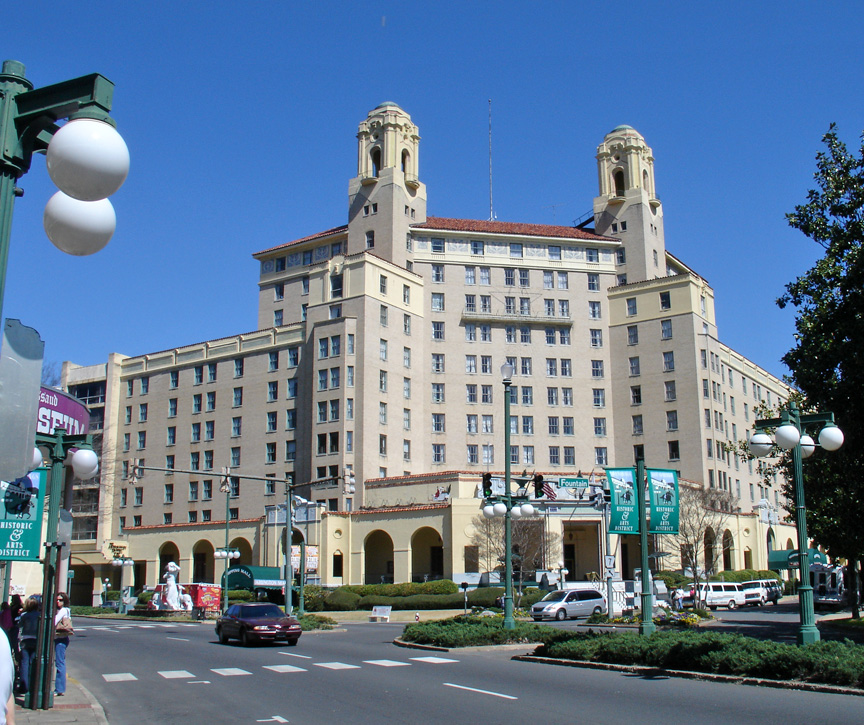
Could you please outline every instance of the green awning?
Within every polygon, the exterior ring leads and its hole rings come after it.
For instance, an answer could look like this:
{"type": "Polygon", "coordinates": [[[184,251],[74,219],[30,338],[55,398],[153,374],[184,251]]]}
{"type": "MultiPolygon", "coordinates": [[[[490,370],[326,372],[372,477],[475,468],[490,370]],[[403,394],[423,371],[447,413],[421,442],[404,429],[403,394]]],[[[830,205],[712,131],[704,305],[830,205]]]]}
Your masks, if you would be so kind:
{"type": "MultiPolygon", "coordinates": [[[[798,549],[786,549],[784,550],[769,550],[768,555],[768,570],[777,570],[798,569],[798,549]]],[[[817,550],[811,548],[808,552],[810,563],[825,563],[825,556],[817,550]]]]}
{"type": "MultiPolygon", "coordinates": [[[[244,589],[252,591],[258,589],[277,589],[281,591],[285,585],[281,567],[272,567],[236,565],[227,570],[227,589],[244,589]]],[[[225,586],[225,574],[223,574],[221,585],[225,586]]]]}

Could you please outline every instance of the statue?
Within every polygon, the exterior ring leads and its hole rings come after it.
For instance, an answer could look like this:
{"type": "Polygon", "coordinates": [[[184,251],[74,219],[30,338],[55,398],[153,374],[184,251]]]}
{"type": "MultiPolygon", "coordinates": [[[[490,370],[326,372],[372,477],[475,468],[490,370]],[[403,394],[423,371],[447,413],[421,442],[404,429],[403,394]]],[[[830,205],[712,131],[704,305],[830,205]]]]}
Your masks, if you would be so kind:
{"type": "Polygon", "coordinates": [[[165,573],[163,577],[165,580],[165,595],[163,599],[162,608],[170,610],[180,610],[180,592],[176,580],[180,570],[180,566],[173,562],[169,562],[165,568],[165,573]]]}
{"type": "Polygon", "coordinates": [[[191,612],[193,608],[193,602],[192,598],[188,593],[184,591],[180,597],[180,606],[183,610],[187,612],[191,612]]]}

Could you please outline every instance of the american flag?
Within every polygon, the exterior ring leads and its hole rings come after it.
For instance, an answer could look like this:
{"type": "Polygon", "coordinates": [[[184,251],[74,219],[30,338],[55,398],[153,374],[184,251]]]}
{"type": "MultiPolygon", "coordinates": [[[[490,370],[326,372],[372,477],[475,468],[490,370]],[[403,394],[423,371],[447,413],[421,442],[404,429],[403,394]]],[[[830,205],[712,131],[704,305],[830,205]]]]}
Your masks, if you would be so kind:
{"type": "Polygon", "coordinates": [[[542,490],[544,495],[550,500],[556,500],[556,493],[553,487],[550,482],[544,481],[542,485],[542,490]]]}

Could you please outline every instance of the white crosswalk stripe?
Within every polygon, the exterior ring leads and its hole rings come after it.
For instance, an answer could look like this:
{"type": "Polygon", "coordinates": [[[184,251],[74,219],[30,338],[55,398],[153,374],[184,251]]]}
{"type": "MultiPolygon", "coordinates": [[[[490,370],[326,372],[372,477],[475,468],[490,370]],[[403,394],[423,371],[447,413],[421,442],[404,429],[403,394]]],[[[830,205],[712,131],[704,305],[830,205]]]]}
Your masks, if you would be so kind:
{"type": "Polygon", "coordinates": [[[328,662],[324,663],[313,663],[315,666],[333,670],[359,669],[360,667],[357,665],[352,665],[344,663],[338,662],[328,662]]]}
{"type": "Polygon", "coordinates": [[[265,669],[280,673],[301,672],[307,672],[308,670],[298,667],[290,665],[281,664],[279,665],[264,666],[263,669],[265,669]]]}
{"type": "Polygon", "coordinates": [[[458,662],[458,660],[438,657],[432,656],[426,657],[420,657],[410,658],[411,660],[421,662],[433,664],[437,664],[452,663],[458,662]]]}
{"type": "Polygon", "coordinates": [[[187,671],[183,670],[178,670],[174,671],[159,671],[158,674],[164,678],[168,679],[194,678],[193,674],[187,671]]]}
{"type": "Polygon", "coordinates": [[[364,664],[368,664],[386,667],[410,666],[410,662],[403,662],[391,660],[384,659],[382,660],[374,660],[364,661],[364,664]]]}
{"type": "Polygon", "coordinates": [[[210,670],[216,674],[228,677],[229,676],[237,676],[252,675],[252,673],[248,671],[238,668],[218,668],[216,669],[212,669],[210,670]]]}
{"type": "Polygon", "coordinates": [[[139,679],[130,673],[114,673],[112,674],[103,674],[103,679],[107,682],[136,681],[135,680],[139,679]]]}

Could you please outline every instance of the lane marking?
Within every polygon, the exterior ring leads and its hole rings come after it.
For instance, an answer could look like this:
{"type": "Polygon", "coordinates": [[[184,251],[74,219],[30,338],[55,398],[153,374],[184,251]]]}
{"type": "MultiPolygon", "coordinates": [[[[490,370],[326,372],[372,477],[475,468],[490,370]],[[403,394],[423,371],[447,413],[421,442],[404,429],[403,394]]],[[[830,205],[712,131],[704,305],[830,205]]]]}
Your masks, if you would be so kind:
{"type": "Polygon", "coordinates": [[[158,671],[159,675],[166,679],[170,679],[191,678],[195,676],[191,673],[184,670],[177,670],[175,671],[158,671]]]}
{"type": "Polygon", "coordinates": [[[252,673],[248,671],[238,668],[220,668],[218,669],[211,669],[211,671],[217,674],[228,677],[229,676],[235,676],[252,675],[252,673]]]}
{"type": "Polygon", "coordinates": [[[107,682],[111,682],[134,681],[138,679],[138,678],[130,673],[115,673],[111,674],[102,674],[103,679],[107,682]]]}
{"type": "Polygon", "coordinates": [[[327,663],[314,663],[314,666],[320,667],[333,670],[359,669],[360,667],[356,665],[352,665],[344,663],[338,662],[329,662],[327,663]]]}
{"type": "Polygon", "coordinates": [[[283,718],[278,715],[268,719],[259,719],[255,722],[270,722],[285,723],[289,723],[289,720],[283,718]]]}
{"type": "Polygon", "coordinates": [[[413,661],[415,661],[433,664],[454,663],[459,662],[458,660],[438,657],[432,656],[422,657],[409,658],[413,661]]]}
{"type": "Polygon", "coordinates": [[[374,665],[385,667],[411,666],[409,662],[403,662],[384,659],[382,660],[374,660],[364,661],[365,664],[369,664],[374,665]]]}
{"type": "Polygon", "coordinates": [[[211,682],[206,680],[196,680],[194,681],[190,681],[186,684],[211,684],[211,682]]]}
{"type": "Polygon", "coordinates": [[[311,656],[304,655],[291,652],[285,652],[281,651],[277,653],[281,655],[289,656],[306,659],[311,659],[311,656]]]}
{"type": "Polygon", "coordinates": [[[187,638],[183,638],[167,636],[166,639],[178,641],[182,641],[186,642],[191,641],[187,638]]]}
{"type": "Polygon", "coordinates": [[[444,682],[446,683],[441,683],[445,686],[463,690],[497,697],[510,700],[517,700],[517,697],[501,693],[454,684],[444,682]]]}
{"type": "Polygon", "coordinates": [[[267,669],[276,672],[280,673],[299,672],[307,672],[308,670],[298,667],[290,665],[280,664],[281,665],[263,666],[263,669],[267,669]]]}

